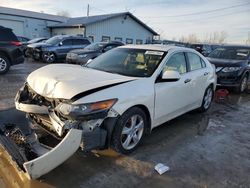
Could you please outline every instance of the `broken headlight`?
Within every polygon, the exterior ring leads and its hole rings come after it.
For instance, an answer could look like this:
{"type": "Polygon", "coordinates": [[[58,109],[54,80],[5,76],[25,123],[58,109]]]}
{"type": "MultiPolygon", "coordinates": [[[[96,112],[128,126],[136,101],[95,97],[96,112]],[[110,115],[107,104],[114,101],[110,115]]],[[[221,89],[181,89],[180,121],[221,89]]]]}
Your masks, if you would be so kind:
{"type": "Polygon", "coordinates": [[[74,118],[85,116],[98,113],[107,112],[117,101],[117,99],[110,99],[108,100],[91,103],[83,104],[76,104],[78,105],[64,103],[60,103],[56,108],[56,110],[60,112],[62,115],[67,116],[74,118]]]}

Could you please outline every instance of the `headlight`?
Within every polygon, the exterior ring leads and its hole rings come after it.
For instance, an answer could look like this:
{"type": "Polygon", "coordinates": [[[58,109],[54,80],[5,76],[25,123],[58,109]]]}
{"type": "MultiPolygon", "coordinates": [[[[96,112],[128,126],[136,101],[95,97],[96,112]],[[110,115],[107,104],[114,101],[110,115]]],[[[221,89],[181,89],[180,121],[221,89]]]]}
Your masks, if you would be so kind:
{"type": "Polygon", "coordinates": [[[77,55],[81,58],[85,58],[89,55],[87,54],[83,54],[81,55],[77,55]]]}
{"type": "Polygon", "coordinates": [[[222,72],[235,72],[241,69],[241,67],[226,67],[222,69],[222,72]]]}
{"type": "Polygon", "coordinates": [[[73,104],[61,103],[56,107],[56,110],[63,114],[63,115],[68,116],[75,118],[79,116],[89,115],[94,113],[105,112],[109,110],[117,101],[117,99],[110,99],[108,100],[91,103],[74,105],[73,104]]]}

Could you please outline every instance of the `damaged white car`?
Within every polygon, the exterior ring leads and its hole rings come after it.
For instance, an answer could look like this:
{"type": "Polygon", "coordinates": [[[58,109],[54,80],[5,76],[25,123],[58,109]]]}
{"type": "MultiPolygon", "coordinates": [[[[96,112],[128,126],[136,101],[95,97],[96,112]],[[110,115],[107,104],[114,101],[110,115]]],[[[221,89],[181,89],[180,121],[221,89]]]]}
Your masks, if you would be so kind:
{"type": "MultiPolygon", "coordinates": [[[[23,163],[24,168],[31,178],[36,178],[48,172],[63,162],[79,148],[83,150],[102,149],[110,147],[121,153],[126,154],[135,150],[145,134],[150,133],[152,129],[169,120],[195,109],[206,111],[211,104],[216,83],[215,69],[202,55],[191,49],[169,46],[140,45],[136,46],[125,46],[114,49],[98,57],[83,67],[76,65],[55,64],[46,66],[35,71],[28,76],[27,81],[17,94],[15,103],[18,110],[25,112],[32,125],[55,137],[60,142],[56,147],[51,148],[34,139],[29,143],[38,157],[23,163]]],[[[35,138],[40,138],[43,134],[35,134],[35,138]]]]}

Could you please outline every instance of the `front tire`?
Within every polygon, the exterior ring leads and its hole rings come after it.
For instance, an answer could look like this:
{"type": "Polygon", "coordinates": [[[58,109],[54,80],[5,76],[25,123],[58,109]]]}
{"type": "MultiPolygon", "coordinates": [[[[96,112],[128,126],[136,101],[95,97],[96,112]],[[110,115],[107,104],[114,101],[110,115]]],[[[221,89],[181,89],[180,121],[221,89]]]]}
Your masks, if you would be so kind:
{"type": "Polygon", "coordinates": [[[199,109],[200,112],[204,112],[208,110],[210,107],[213,99],[214,93],[213,87],[211,86],[209,86],[205,91],[201,107],[199,109]]]}
{"type": "Polygon", "coordinates": [[[10,68],[10,64],[9,59],[5,56],[1,54],[0,55],[0,74],[6,74],[4,73],[8,72],[9,68],[10,68]]]}
{"type": "Polygon", "coordinates": [[[236,92],[238,93],[242,93],[247,89],[248,75],[245,75],[242,79],[239,86],[236,88],[236,92]]]}
{"type": "Polygon", "coordinates": [[[116,125],[115,126],[114,131],[112,135],[112,140],[111,145],[113,149],[119,153],[126,154],[128,154],[134,151],[138,146],[142,139],[148,122],[145,114],[143,110],[137,107],[133,107],[125,112],[119,119],[116,125]]]}
{"type": "Polygon", "coordinates": [[[42,54],[42,58],[45,63],[54,63],[56,59],[56,57],[54,53],[52,52],[46,52],[42,54]]]}

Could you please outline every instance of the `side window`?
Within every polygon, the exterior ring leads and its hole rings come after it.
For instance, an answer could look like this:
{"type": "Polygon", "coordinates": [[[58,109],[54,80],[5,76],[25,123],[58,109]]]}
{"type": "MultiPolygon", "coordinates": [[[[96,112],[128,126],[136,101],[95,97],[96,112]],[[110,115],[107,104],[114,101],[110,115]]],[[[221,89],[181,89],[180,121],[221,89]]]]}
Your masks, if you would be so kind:
{"type": "Polygon", "coordinates": [[[172,70],[177,71],[181,74],[183,74],[187,72],[187,67],[186,60],[184,54],[185,53],[177,53],[173,55],[172,55],[168,61],[167,62],[164,68],[164,71],[168,70],[172,70]]]}
{"type": "Polygon", "coordinates": [[[189,60],[190,70],[192,71],[203,68],[201,60],[201,58],[197,55],[193,53],[189,52],[188,51],[187,56],[189,60]]]}
{"type": "Polygon", "coordinates": [[[110,40],[110,36],[102,36],[102,42],[109,42],[110,40]]]}
{"type": "Polygon", "coordinates": [[[126,44],[133,44],[133,39],[129,38],[126,38],[126,44]]]}
{"type": "Polygon", "coordinates": [[[91,43],[87,40],[85,39],[74,39],[73,41],[73,45],[83,45],[91,43]]]}
{"type": "Polygon", "coordinates": [[[61,43],[65,46],[72,45],[72,40],[71,39],[67,39],[65,40],[61,43]]]}
{"type": "Polygon", "coordinates": [[[200,58],[202,66],[203,69],[204,67],[205,69],[206,65],[205,61],[201,58],[200,58]]]}

